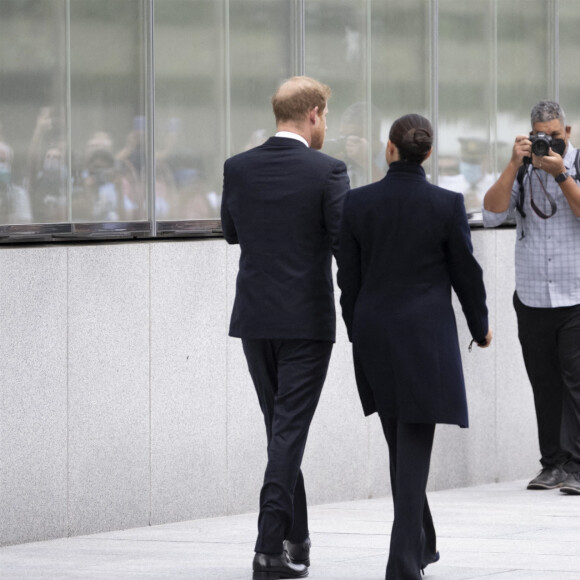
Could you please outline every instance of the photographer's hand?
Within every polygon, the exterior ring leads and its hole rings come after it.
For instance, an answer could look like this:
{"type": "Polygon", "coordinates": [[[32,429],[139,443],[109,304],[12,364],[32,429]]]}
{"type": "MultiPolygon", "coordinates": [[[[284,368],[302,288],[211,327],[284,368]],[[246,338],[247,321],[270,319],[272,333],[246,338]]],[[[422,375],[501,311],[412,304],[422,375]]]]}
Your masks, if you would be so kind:
{"type": "Polygon", "coordinates": [[[486,193],[484,199],[484,208],[489,211],[496,213],[503,213],[509,209],[512,187],[517,175],[518,169],[523,163],[524,157],[531,157],[531,142],[526,135],[520,135],[516,137],[512,150],[512,155],[508,164],[496,182],[486,193]]]}
{"type": "Polygon", "coordinates": [[[555,177],[567,170],[561,156],[550,148],[548,155],[540,156],[532,155],[532,162],[535,167],[544,171],[555,177]]]}
{"type": "MultiPolygon", "coordinates": [[[[580,187],[574,178],[570,177],[558,184],[568,203],[573,214],[580,219],[580,187]]],[[[561,156],[550,148],[548,155],[541,157],[535,157],[534,164],[537,159],[540,168],[547,172],[555,178],[559,175],[567,171],[561,156]]]]}
{"type": "Polygon", "coordinates": [[[531,146],[531,142],[527,136],[523,135],[520,135],[516,137],[514,145],[512,149],[512,155],[510,163],[514,165],[516,169],[516,173],[519,168],[523,163],[525,157],[532,157],[531,146]]]}

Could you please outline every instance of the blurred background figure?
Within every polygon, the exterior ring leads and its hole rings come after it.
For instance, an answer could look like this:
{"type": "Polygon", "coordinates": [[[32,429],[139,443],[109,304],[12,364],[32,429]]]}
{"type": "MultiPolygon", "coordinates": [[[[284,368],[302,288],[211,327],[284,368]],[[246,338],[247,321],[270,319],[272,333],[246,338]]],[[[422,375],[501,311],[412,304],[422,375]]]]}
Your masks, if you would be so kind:
{"type": "Polygon", "coordinates": [[[146,214],[145,180],[146,144],[146,121],[144,116],[139,115],[134,117],[131,131],[127,135],[125,146],[115,155],[116,165],[124,186],[123,190],[126,219],[137,219],[146,214]]]}
{"type": "Polygon", "coordinates": [[[27,191],[21,187],[15,185],[12,180],[12,167],[14,158],[13,149],[6,142],[0,142],[0,223],[5,224],[12,224],[31,223],[32,217],[29,195],[27,191]]]}
{"type": "Polygon", "coordinates": [[[371,105],[371,127],[368,127],[368,105],[364,102],[357,102],[350,105],[343,113],[340,121],[339,138],[325,141],[324,152],[346,162],[348,174],[352,188],[361,186],[371,182],[377,181],[385,175],[387,168],[385,158],[385,145],[380,139],[382,124],[382,115],[376,107],[371,105]],[[370,143],[367,139],[370,134],[370,143]]]}
{"type": "Polygon", "coordinates": [[[221,195],[208,188],[206,164],[202,155],[196,152],[191,146],[190,141],[184,133],[181,118],[172,117],[164,124],[165,130],[159,139],[160,147],[156,152],[156,213],[157,219],[183,219],[185,215],[193,219],[219,218],[221,195]]]}
{"type": "Polygon", "coordinates": [[[466,138],[460,137],[460,160],[459,169],[467,187],[463,189],[465,200],[465,204],[467,208],[479,208],[481,204],[486,188],[482,185],[487,176],[490,183],[493,179],[489,174],[489,146],[486,140],[478,138],[466,138]]]}
{"type": "Polygon", "coordinates": [[[486,139],[475,137],[459,137],[458,140],[460,145],[459,156],[450,155],[440,156],[438,162],[439,174],[438,185],[444,188],[464,194],[466,210],[468,214],[480,213],[483,197],[488,188],[494,183],[494,177],[491,170],[490,145],[486,139]]]}
{"type": "Polygon", "coordinates": [[[113,152],[114,143],[113,139],[109,133],[101,130],[102,131],[96,131],[87,141],[85,151],[85,158],[88,159],[94,151],[99,150],[103,150],[113,152]]]}
{"type": "Polygon", "coordinates": [[[87,167],[83,174],[82,187],[76,191],[73,201],[73,214],[82,220],[101,222],[125,220],[125,209],[121,175],[115,166],[115,159],[112,152],[106,149],[100,148],[91,152],[87,162],[87,167]]]}
{"type": "Polygon", "coordinates": [[[42,223],[56,223],[68,220],[67,205],[67,194],[68,172],[64,126],[60,115],[56,114],[50,107],[42,107],[39,113],[29,148],[28,162],[29,166],[28,187],[30,194],[34,222],[42,223]]]}

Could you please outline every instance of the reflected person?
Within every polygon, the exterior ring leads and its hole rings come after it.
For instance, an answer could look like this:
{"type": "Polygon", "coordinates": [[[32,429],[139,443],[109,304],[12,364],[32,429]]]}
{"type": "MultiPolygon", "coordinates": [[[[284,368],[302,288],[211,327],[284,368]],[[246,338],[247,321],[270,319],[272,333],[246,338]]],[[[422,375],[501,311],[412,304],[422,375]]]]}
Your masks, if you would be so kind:
{"type": "Polygon", "coordinates": [[[335,315],[331,261],[338,248],[338,238],[343,199],[349,187],[345,163],[318,151],[324,143],[330,88],[316,80],[304,76],[292,78],[282,84],[272,99],[278,133],[259,146],[225,161],[221,217],[225,240],[231,244],[239,244],[241,252],[229,335],[241,338],[250,374],[255,386],[266,426],[268,460],[261,493],[253,572],[254,579],[299,578],[307,576],[310,559],[310,543],[304,479],[300,469],[310,424],[316,409],[326,375],[335,336],[335,315]]]}
{"type": "Polygon", "coordinates": [[[6,143],[0,141],[0,224],[17,224],[30,223],[32,218],[29,195],[27,191],[13,183],[13,175],[12,170],[14,158],[14,153],[12,147],[6,143]]]}
{"type": "Polygon", "coordinates": [[[381,114],[377,107],[371,105],[370,111],[372,115],[371,127],[368,127],[369,121],[368,117],[369,107],[366,102],[356,102],[349,106],[341,115],[340,126],[340,138],[333,140],[329,140],[324,151],[346,162],[351,187],[359,187],[371,181],[377,181],[384,176],[386,169],[384,158],[384,144],[380,141],[381,119],[381,114]],[[370,134],[370,142],[365,136],[370,134]]]}
{"type": "Polygon", "coordinates": [[[451,289],[455,291],[462,306],[471,335],[480,346],[489,346],[491,339],[482,270],[473,254],[463,195],[429,184],[422,164],[432,153],[433,132],[430,122],[420,115],[410,114],[397,119],[391,127],[386,152],[388,174],[379,182],[349,191],[345,200],[338,263],[338,281],[341,291],[342,313],[353,349],[356,381],[365,416],[378,412],[389,449],[390,473],[394,513],[386,575],[386,580],[420,580],[422,568],[439,560],[434,526],[426,495],[431,454],[436,424],[443,423],[468,427],[466,394],[451,289]]]}

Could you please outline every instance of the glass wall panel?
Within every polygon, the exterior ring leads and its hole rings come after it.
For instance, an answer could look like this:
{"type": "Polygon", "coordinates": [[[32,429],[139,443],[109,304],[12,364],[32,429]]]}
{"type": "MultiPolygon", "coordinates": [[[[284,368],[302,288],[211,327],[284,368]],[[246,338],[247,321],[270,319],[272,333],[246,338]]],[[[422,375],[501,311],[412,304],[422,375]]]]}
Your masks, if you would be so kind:
{"type": "Polygon", "coordinates": [[[370,100],[369,37],[369,3],[364,0],[308,0],[305,4],[305,73],[329,85],[332,91],[327,120],[328,129],[323,151],[345,161],[352,187],[356,187],[381,178],[385,173],[384,146],[380,140],[381,112],[370,100]]]}
{"type": "Polygon", "coordinates": [[[231,111],[230,122],[230,155],[246,150],[262,143],[275,132],[275,120],[272,112],[271,98],[280,83],[284,80],[298,73],[296,53],[297,30],[296,25],[297,3],[293,0],[236,0],[229,3],[229,50],[230,100],[231,111]]]}
{"type": "Polygon", "coordinates": [[[67,217],[67,166],[68,150],[66,144],[67,127],[66,120],[65,1],[61,0],[0,0],[0,133],[0,224],[25,224],[48,221],[65,221],[67,217]]]}
{"type": "Polygon", "coordinates": [[[577,0],[560,0],[559,5],[559,101],[567,115],[566,121],[572,128],[571,141],[575,147],[580,147],[580,76],[577,72],[578,66],[578,56],[580,52],[580,7],[577,0]]]}
{"type": "Polygon", "coordinates": [[[114,222],[146,220],[148,216],[147,192],[147,149],[146,76],[145,60],[146,50],[144,0],[74,0],[70,5],[70,52],[72,179],[72,222],[114,222]]]}
{"type": "MultiPolygon", "coordinates": [[[[155,2],[155,78],[156,118],[155,123],[156,145],[156,216],[158,220],[195,220],[219,217],[223,161],[226,156],[225,129],[226,107],[225,46],[226,38],[224,4],[222,0],[173,0],[155,2]]],[[[267,108],[265,101],[261,106],[267,108]]]]}
{"type": "Polygon", "coordinates": [[[530,110],[541,99],[554,99],[557,93],[554,76],[555,58],[553,10],[554,4],[545,0],[501,0],[496,2],[497,8],[497,88],[496,121],[498,144],[497,158],[498,170],[501,172],[509,160],[516,135],[528,134],[531,129],[530,120],[530,110]]]}
{"type": "MultiPolygon", "coordinates": [[[[382,146],[376,152],[375,164],[382,163],[383,171],[386,169],[384,155],[390,127],[397,118],[407,113],[417,113],[425,116],[434,122],[431,116],[431,94],[430,85],[431,71],[430,48],[431,44],[429,10],[429,2],[422,0],[396,0],[386,3],[381,0],[373,0],[371,18],[371,63],[373,118],[372,131],[374,143],[378,138],[382,146]]],[[[431,173],[429,160],[424,166],[427,172],[431,173]]]]}
{"type": "Polygon", "coordinates": [[[324,151],[345,160],[353,188],[381,178],[387,169],[384,154],[389,128],[396,117],[413,111],[431,118],[437,134],[436,153],[424,167],[432,181],[465,194],[467,210],[477,217],[484,194],[508,161],[515,136],[530,131],[529,110],[539,99],[559,98],[573,126],[580,123],[580,81],[574,73],[580,41],[577,33],[580,17],[575,0],[332,0],[0,0],[0,237],[41,234],[45,236],[124,230],[143,233],[155,216],[160,234],[196,230],[214,232],[219,225],[223,159],[264,142],[276,129],[269,99],[281,81],[296,74],[308,74],[328,84],[333,89],[324,151]]]}
{"type": "Polygon", "coordinates": [[[488,0],[477,2],[465,2],[461,0],[440,0],[438,19],[438,78],[439,122],[437,134],[438,154],[438,182],[441,186],[464,194],[467,213],[480,212],[484,194],[495,180],[492,151],[493,134],[491,124],[495,94],[494,75],[494,22],[493,3],[488,0]]]}

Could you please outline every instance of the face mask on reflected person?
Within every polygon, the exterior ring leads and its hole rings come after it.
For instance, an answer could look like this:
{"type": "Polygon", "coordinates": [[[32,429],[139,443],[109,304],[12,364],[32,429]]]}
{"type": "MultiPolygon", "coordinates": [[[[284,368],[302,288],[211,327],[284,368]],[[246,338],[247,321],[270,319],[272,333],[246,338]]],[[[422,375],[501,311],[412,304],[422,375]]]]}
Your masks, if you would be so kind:
{"type": "Polygon", "coordinates": [[[476,163],[461,162],[459,168],[461,173],[465,178],[467,182],[473,185],[480,181],[483,174],[481,165],[476,163]]]}

